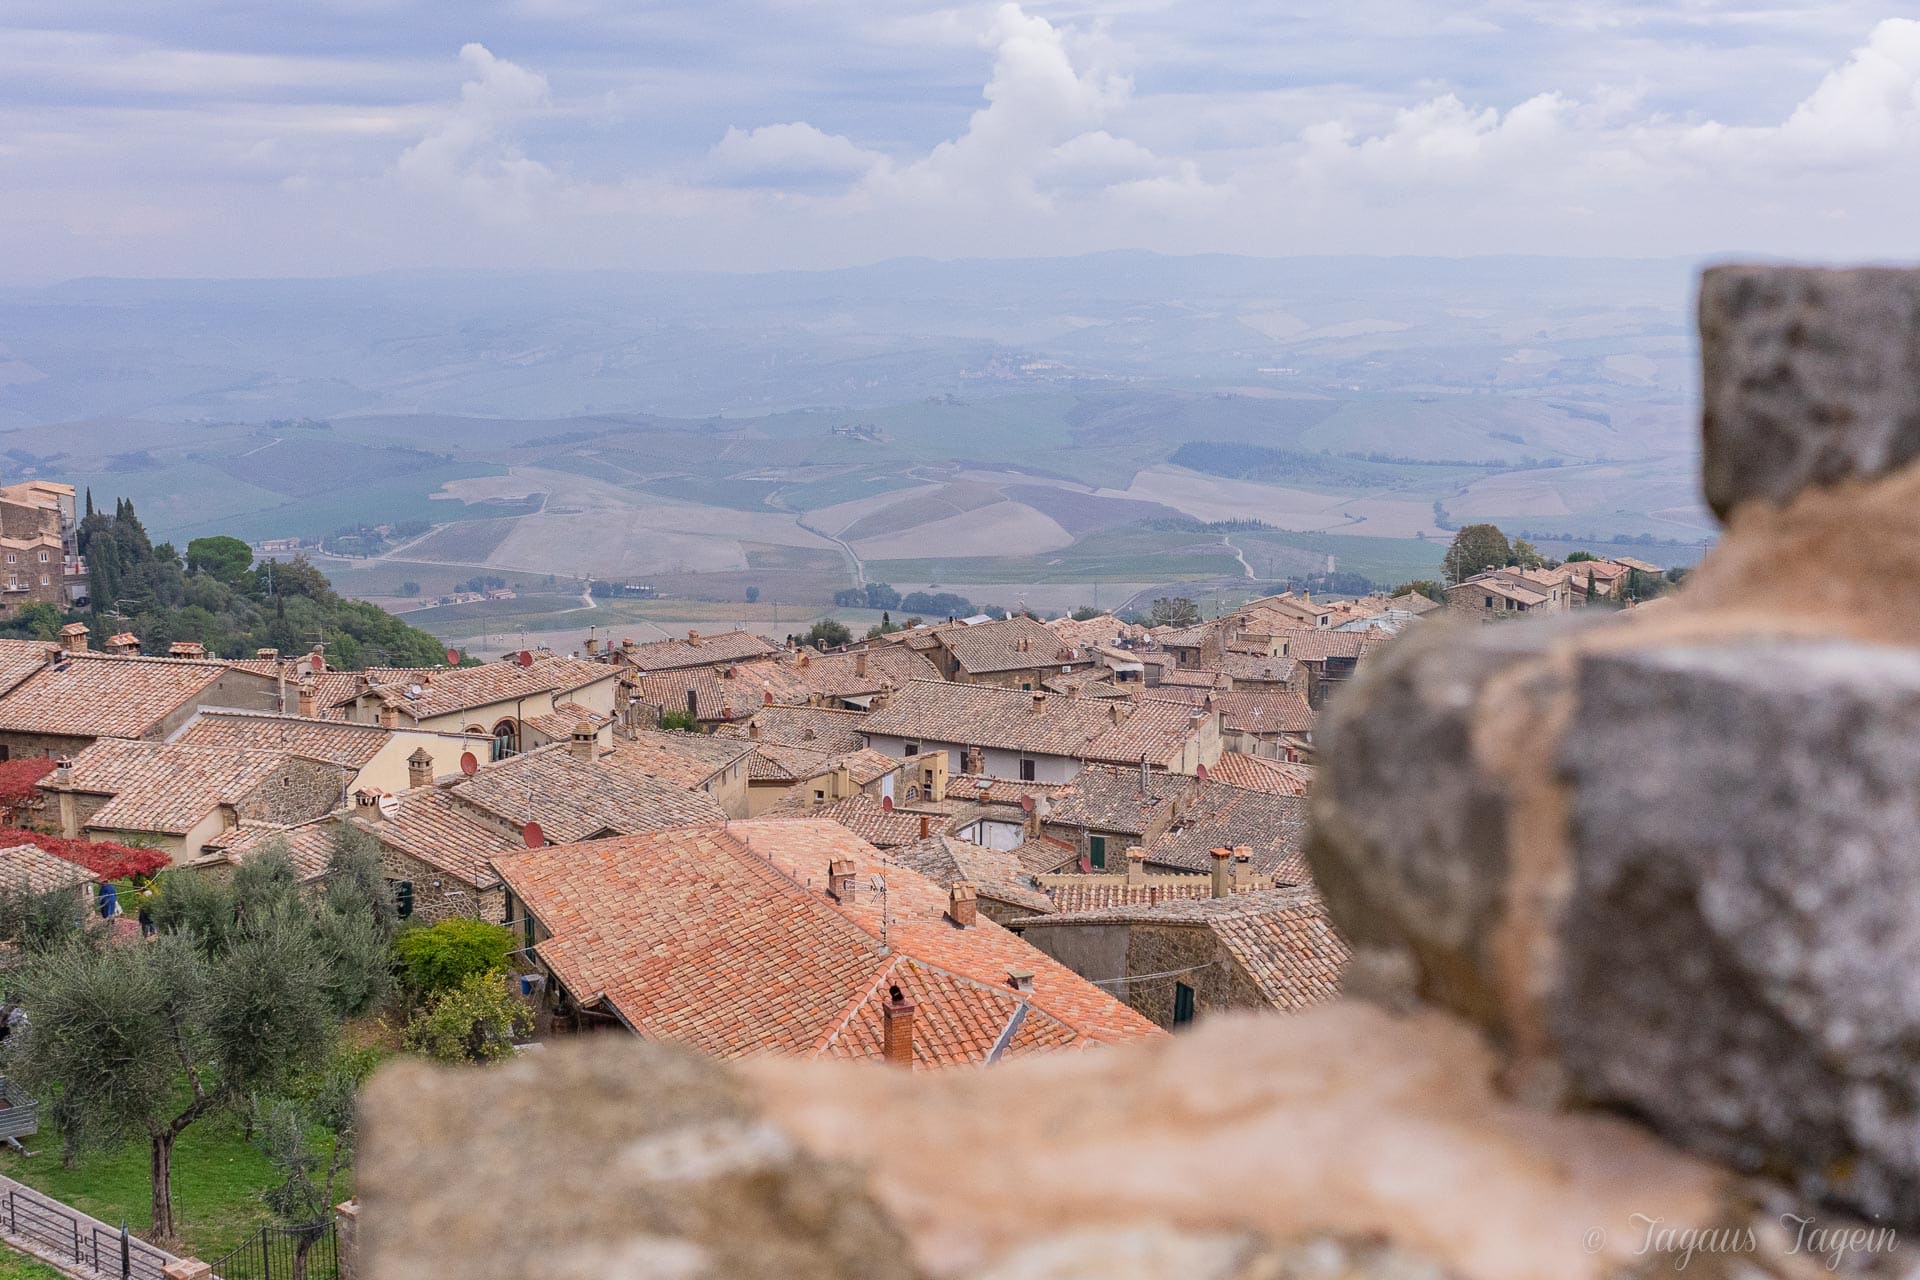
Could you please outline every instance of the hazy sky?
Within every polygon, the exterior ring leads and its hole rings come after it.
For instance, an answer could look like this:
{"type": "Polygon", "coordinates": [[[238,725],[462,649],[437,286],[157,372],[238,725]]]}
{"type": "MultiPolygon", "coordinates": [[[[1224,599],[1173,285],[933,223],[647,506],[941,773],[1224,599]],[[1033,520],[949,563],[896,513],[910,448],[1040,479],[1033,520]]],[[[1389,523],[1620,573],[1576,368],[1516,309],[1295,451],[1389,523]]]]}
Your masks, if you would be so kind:
{"type": "Polygon", "coordinates": [[[1125,0],[942,7],[913,0],[299,0],[8,0],[0,6],[0,280],[39,281],[74,275],[328,274],[416,266],[768,268],[844,265],[898,255],[1020,256],[1130,247],[1171,251],[1701,255],[1732,251],[1843,258],[1920,257],[1920,22],[1856,0],[1316,0],[1125,0]]]}

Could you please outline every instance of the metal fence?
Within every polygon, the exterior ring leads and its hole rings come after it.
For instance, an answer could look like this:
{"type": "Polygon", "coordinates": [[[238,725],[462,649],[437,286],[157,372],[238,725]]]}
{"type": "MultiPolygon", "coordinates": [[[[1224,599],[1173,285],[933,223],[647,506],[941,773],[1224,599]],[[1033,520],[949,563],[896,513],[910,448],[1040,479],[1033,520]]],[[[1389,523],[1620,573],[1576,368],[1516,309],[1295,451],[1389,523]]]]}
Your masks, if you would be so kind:
{"type": "Polygon", "coordinates": [[[174,1257],[130,1235],[125,1228],[114,1229],[44,1197],[23,1189],[8,1189],[5,1198],[5,1221],[8,1235],[29,1241],[100,1275],[121,1280],[163,1280],[162,1268],[174,1257]]]}
{"type": "Polygon", "coordinates": [[[216,1280],[340,1280],[339,1254],[334,1223],[331,1219],[305,1227],[266,1226],[229,1254],[213,1263],[212,1270],[216,1280]]]}

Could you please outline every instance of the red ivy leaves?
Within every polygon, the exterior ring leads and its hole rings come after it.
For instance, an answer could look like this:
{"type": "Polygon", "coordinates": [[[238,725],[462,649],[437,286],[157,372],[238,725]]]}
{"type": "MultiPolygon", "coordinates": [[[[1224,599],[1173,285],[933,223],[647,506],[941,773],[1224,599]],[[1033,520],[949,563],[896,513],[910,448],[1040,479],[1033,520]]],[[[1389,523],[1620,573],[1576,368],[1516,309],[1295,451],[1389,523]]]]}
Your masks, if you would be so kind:
{"type": "Polygon", "coordinates": [[[17,810],[35,799],[36,786],[54,767],[55,762],[51,758],[39,757],[0,761],[0,809],[17,810]]]}
{"type": "Polygon", "coordinates": [[[163,851],[130,847],[110,842],[93,842],[63,838],[19,828],[0,828],[0,850],[27,844],[85,868],[103,880],[116,880],[155,873],[171,864],[171,858],[163,851]]]}

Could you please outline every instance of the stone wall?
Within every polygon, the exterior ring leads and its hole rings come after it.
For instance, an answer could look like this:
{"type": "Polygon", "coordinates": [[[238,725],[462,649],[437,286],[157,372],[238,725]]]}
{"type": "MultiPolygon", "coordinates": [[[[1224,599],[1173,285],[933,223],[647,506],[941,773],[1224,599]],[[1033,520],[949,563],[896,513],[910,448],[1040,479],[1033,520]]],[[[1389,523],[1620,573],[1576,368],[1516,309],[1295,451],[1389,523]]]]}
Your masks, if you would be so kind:
{"type": "Polygon", "coordinates": [[[1310,860],[1335,922],[1356,950],[1343,1002],[1297,1015],[1221,1016],[1159,1042],[941,1074],[771,1059],[723,1065],[668,1046],[614,1041],[555,1049],[482,1072],[390,1066],[369,1089],[359,1190],[371,1279],[612,1275],[980,1278],[1628,1280],[1677,1275],[1722,1280],[1920,1276],[1920,485],[1920,273],[1718,268],[1702,287],[1707,492],[1728,533],[1671,605],[1485,627],[1431,620],[1369,661],[1323,724],[1310,860]]]}

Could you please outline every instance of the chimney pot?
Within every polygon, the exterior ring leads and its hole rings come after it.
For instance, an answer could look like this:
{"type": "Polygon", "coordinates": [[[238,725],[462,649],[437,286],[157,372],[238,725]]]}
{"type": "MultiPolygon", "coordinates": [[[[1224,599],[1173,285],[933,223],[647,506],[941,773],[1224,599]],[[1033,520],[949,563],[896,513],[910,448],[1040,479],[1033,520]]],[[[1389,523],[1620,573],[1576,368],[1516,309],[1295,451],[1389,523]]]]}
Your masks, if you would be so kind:
{"type": "Polygon", "coordinates": [[[864,680],[868,673],[868,659],[865,651],[860,651],[855,653],[855,676],[864,680]]]}
{"type": "Polygon", "coordinates": [[[697,630],[688,630],[688,644],[697,646],[700,642],[700,636],[697,630]]]}
{"type": "Polygon", "coordinates": [[[594,725],[584,718],[577,722],[572,732],[569,750],[574,758],[585,763],[592,763],[598,756],[598,742],[597,731],[594,725]]]}
{"type": "Polygon", "coordinates": [[[378,724],[385,729],[397,729],[399,724],[399,712],[397,707],[390,703],[383,702],[378,712],[378,724]]]}
{"type": "Polygon", "coordinates": [[[1029,993],[1033,990],[1035,974],[1033,970],[1028,968],[1016,968],[1008,971],[1008,978],[1009,984],[1014,990],[1025,993],[1029,993]]]}
{"type": "Polygon", "coordinates": [[[1146,872],[1145,868],[1146,852],[1143,846],[1129,846],[1126,852],[1127,867],[1126,872],[1126,880],[1129,886],[1145,885],[1146,879],[1146,872]]]}
{"type": "Polygon", "coordinates": [[[597,657],[599,652],[600,642],[597,638],[589,637],[584,642],[585,651],[589,658],[597,657]]]}
{"type": "Polygon", "coordinates": [[[835,859],[830,862],[829,871],[829,892],[841,903],[851,903],[856,900],[857,890],[857,879],[854,862],[850,859],[835,859]]]}
{"type": "Polygon", "coordinates": [[[419,747],[407,758],[409,787],[418,788],[433,785],[433,759],[424,747],[419,747]]]}
{"type": "Polygon", "coordinates": [[[301,718],[313,719],[318,717],[317,690],[312,680],[302,680],[298,688],[298,713],[301,718]]]}
{"type": "Polygon", "coordinates": [[[1219,847],[1210,850],[1211,868],[1211,896],[1215,898],[1224,898],[1230,896],[1231,891],[1230,874],[1230,865],[1233,854],[1231,848],[1219,847]]]}
{"type": "Polygon", "coordinates": [[[977,892],[972,884],[962,881],[951,886],[949,893],[949,915],[956,925],[963,929],[975,925],[977,916],[977,892]]]}
{"type": "Polygon", "coordinates": [[[89,651],[88,630],[85,623],[70,623],[62,628],[60,635],[61,648],[68,654],[81,654],[89,651]]]}
{"type": "Polygon", "coordinates": [[[1047,693],[1041,689],[1035,689],[1032,694],[1032,711],[1037,714],[1045,712],[1047,693]]]}
{"type": "Polygon", "coordinates": [[[923,813],[919,815],[919,838],[923,840],[930,838],[930,815],[923,813]]]}
{"type": "Polygon", "coordinates": [[[757,741],[761,740],[762,730],[757,718],[749,721],[748,726],[748,735],[750,740],[757,741]]]}
{"type": "Polygon", "coordinates": [[[890,985],[887,999],[883,1006],[883,1057],[887,1064],[911,1068],[914,1056],[914,1026],[915,1004],[906,997],[898,985],[890,985]]]}

